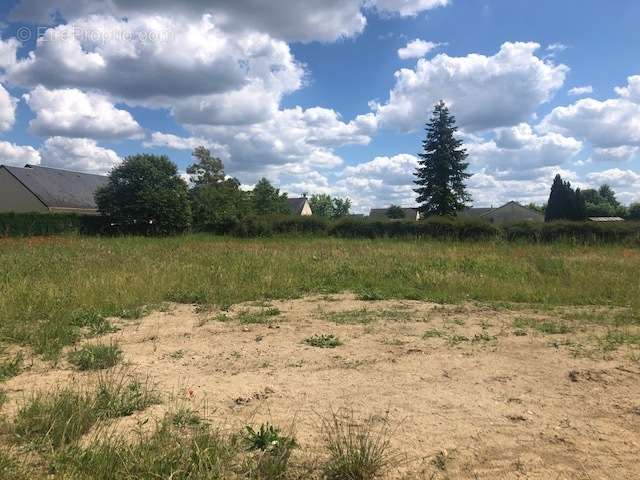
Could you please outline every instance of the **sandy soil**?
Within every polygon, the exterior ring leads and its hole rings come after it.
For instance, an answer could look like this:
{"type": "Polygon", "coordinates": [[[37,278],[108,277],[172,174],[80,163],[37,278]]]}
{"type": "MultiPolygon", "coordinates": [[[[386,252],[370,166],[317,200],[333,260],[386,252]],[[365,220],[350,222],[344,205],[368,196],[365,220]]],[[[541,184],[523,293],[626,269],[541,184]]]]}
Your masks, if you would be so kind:
{"type": "MultiPolygon", "coordinates": [[[[282,312],[266,324],[241,324],[236,317],[244,312],[262,312],[265,307],[254,304],[236,305],[226,315],[228,321],[220,321],[220,312],[198,312],[194,306],[172,305],[167,311],[154,313],[138,321],[120,321],[121,330],[104,338],[117,340],[131,369],[150,378],[163,394],[163,403],[122,422],[127,429],[149,416],[158,417],[171,408],[187,405],[202,412],[216,426],[233,429],[267,420],[285,428],[292,425],[301,446],[308,452],[318,448],[320,419],[329,412],[347,408],[361,421],[389,422],[395,448],[404,455],[404,464],[388,478],[553,479],[640,479],[640,365],[623,348],[606,358],[602,355],[576,356],[567,340],[588,342],[597,332],[591,330],[563,335],[545,335],[528,328],[527,335],[514,335],[513,319],[524,313],[489,309],[472,305],[449,307],[410,301],[361,302],[349,295],[270,302],[282,312]],[[324,333],[337,335],[344,344],[334,349],[315,348],[302,343],[307,336],[324,333]],[[336,324],[334,312],[367,310],[348,318],[371,321],[365,324],[336,324]],[[437,468],[432,462],[438,453],[445,461],[445,470],[437,468]],[[422,338],[428,330],[441,332],[442,337],[422,338]]],[[[23,373],[3,386],[9,397],[8,411],[33,390],[50,389],[70,381],[86,382],[90,375],[74,372],[64,361],[53,367],[36,361],[23,373]]],[[[527,313],[541,319],[552,313],[527,313]]]]}

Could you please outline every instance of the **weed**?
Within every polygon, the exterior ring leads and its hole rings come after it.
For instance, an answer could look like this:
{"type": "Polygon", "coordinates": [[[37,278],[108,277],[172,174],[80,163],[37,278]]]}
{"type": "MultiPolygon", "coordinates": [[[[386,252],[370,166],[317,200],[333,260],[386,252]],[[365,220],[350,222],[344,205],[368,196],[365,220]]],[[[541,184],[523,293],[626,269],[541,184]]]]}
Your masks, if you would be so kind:
{"type": "Polygon", "coordinates": [[[101,313],[94,311],[90,311],[84,312],[75,315],[72,321],[72,325],[81,328],[86,328],[91,336],[97,336],[115,332],[119,329],[112,325],[110,321],[105,318],[101,313]]]}
{"type": "Polygon", "coordinates": [[[563,322],[557,322],[549,320],[540,321],[539,319],[524,317],[520,317],[515,319],[513,323],[514,327],[518,329],[531,328],[545,334],[549,334],[553,335],[558,334],[566,334],[572,332],[572,328],[567,324],[563,322]]]}
{"type": "Polygon", "coordinates": [[[281,314],[280,310],[271,306],[270,308],[264,308],[259,311],[252,311],[246,310],[239,313],[238,317],[237,317],[241,324],[247,325],[248,324],[269,324],[273,322],[273,318],[281,314]]]}
{"type": "Polygon", "coordinates": [[[448,343],[451,345],[457,345],[463,342],[465,342],[469,341],[468,337],[461,335],[460,335],[455,334],[448,337],[448,343]]]}
{"type": "Polygon", "coordinates": [[[520,328],[513,330],[513,335],[518,336],[527,336],[527,334],[526,330],[520,328]]]}
{"type": "Polygon", "coordinates": [[[389,431],[387,422],[380,422],[381,427],[372,427],[372,419],[364,423],[356,422],[352,411],[344,417],[332,412],[330,417],[322,419],[322,436],[329,456],[324,466],[324,475],[327,480],[370,480],[381,477],[391,468],[399,464],[399,457],[391,448],[389,431]]]}
{"type": "Polygon", "coordinates": [[[184,350],[180,349],[181,350],[177,350],[168,354],[168,358],[169,357],[176,360],[184,358],[185,353],[184,350]]]}
{"type": "Polygon", "coordinates": [[[495,336],[490,335],[486,332],[481,332],[483,333],[475,334],[472,340],[472,342],[476,343],[481,342],[488,342],[497,340],[497,337],[495,336]]]}
{"type": "Polygon", "coordinates": [[[22,367],[23,361],[23,356],[20,352],[11,359],[4,360],[0,361],[0,383],[18,375],[22,367]]]}
{"type": "Polygon", "coordinates": [[[320,335],[315,335],[308,337],[304,339],[304,343],[311,346],[321,348],[335,348],[344,344],[338,338],[331,334],[324,334],[320,335]]]}
{"type": "Polygon", "coordinates": [[[68,358],[69,362],[81,371],[107,369],[112,367],[119,363],[122,357],[122,352],[117,344],[111,344],[107,345],[101,344],[85,345],[78,350],[73,351],[69,353],[68,358]]]}
{"type": "Polygon", "coordinates": [[[431,329],[429,330],[428,330],[424,333],[422,338],[424,339],[435,338],[439,338],[444,336],[444,334],[442,331],[435,329],[431,329]]]}
{"type": "Polygon", "coordinates": [[[367,325],[381,320],[392,321],[409,321],[411,318],[411,313],[405,310],[392,309],[376,310],[370,310],[366,308],[361,309],[333,312],[325,314],[325,318],[333,323],[347,325],[360,324],[367,325]]]}
{"type": "Polygon", "coordinates": [[[606,335],[598,338],[598,343],[601,349],[605,352],[609,352],[617,350],[620,346],[627,345],[640,345],[640,333],[634,333],[627,329],[625,330],[618,329],[614,330],[608,330],[606,335]]]}
{"type": "Polygon", "coordinates": [[[141,411],[154,404],[158,403],[158,396],[154,389],[146,382],[142,382],[136,379],[129,379],[121,371],[114,374],[107,374],[100,377],[98,381],[98,385],[94,400],[94,407],[99,418],[112,418],[123,417],[131,415],[137,411],[141,411]]]}
{"type": "Polygon", "coordinates": [[[378,301],[386,299],[381,293],[372,289],[362,289],[358,294],[358,299],[364,301],[378,301]]]}
{"type": "Polygon", "coordinates": [[[443,472],[447,470],[448,464],[450,460],[450,456],[446,450],[442,450],[437,453],[434,457],[431,462],[437,469],[443,472]]]}
{"type": "Polygon", "coordinates": [[[285,436],[281,434],[279,429],[268,423],[261,425],[259,429],[255,430],[249,426],[245,427],[246,430],[244,436],[248,451],[269,451],[281,448],[291,448],[297,445],[293,437],[285,436]]]}
{"type": "Polygon", "coordinates": [[[171,421],[173,425],[180,428],[191,427],[196,427],[202,425],[202,420],[196,411],[186,408],[181,408],[171,415],[171,421]]]}

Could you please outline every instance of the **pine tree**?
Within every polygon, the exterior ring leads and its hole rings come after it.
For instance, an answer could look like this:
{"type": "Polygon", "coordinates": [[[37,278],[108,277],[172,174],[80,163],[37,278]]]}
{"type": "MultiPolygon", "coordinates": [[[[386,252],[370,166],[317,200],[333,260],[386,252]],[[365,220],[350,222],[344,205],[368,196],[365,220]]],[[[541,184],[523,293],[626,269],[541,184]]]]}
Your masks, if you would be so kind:
{"type": "Polygon", "coordinates": [[[451,115],[445,103],[441,101],[435,107],[431,118],[426,127],[427,136],[423,144],[423,153],[418,154],[420,158],[415,175],[417,179],[413,182],[419,187],[413,190],[418,194],[417,201],[419,205],[419,210],[424,216],[435,215],[454,215],[472,199],[466,191],[464,181],[471,176],[466,171],[469,164],[465,162],[468,155],[466,151],[462,146],[462,141],[454,137],[457,130],[455,123],[455,117],[451,115]]]}
{"type": "Polygon", "coordinates": [[[574,221],[584,220],[586,216],[586,204],[584,195],[578,188],[575,192],[571,187],[571,184],[567,181],[563,181],[559,174],[554,178],[545,215],[545,221],[564,220],[576,220],[574,221]]]}

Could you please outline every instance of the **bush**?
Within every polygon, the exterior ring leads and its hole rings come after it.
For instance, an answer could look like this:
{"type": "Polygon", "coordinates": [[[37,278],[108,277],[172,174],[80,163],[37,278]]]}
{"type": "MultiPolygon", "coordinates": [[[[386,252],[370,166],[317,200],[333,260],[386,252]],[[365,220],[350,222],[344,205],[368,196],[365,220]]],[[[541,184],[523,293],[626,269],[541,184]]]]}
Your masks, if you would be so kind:
{"type": "Polygon", "coordinates": [[[0,236],[11,237],[53,235],[65,233],[78,233],[81,229],[82,217],[74,214],[25,213],[0,213],[0,236]]]}

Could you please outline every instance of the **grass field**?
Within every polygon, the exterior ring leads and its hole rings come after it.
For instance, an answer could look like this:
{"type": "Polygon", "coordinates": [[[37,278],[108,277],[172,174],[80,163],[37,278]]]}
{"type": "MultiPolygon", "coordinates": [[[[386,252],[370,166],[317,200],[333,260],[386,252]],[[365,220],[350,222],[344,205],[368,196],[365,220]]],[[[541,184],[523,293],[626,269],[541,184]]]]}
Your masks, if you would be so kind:
{"type": "Polygon", "coordinates": [[[530,474],[534,478],[620,478],[637,473],[629,455],[640,442],[640,409],[637,377],[640,373],[640,250],[621,246],[530,245],[497,242],[375,241],[301,238],[246,240],[194,235],[175,238],[100,238],[66,237],[0,240],[0,432],[0,478],[95,478],[210,478],[370,480],[377,478],[497,478],[530,474]]]}
{"type": "Polygon", "coordinates": [[[371,299],[398,298],[457,303],[471,300],[487,303],[512,302],[545,305],[603,305],[636,306],[640,304],[640,283],[636,274],[640,269],[640,251],[619,246],[521,245],[482,242],[466,243],[308,239],[239,240],[218,238],[203,235],[168,239],[134,238],[107,239],[70,237],[0,240],[0,334],[2,342],[28,344],[51,359],[76,338],[76,326],[106,328],[99,319],[109,316],[136,317],[143,313],[141,309],[168,301],[224,306],[248,300],[294,298],[308,294],[352,291],[371,299]]]}

